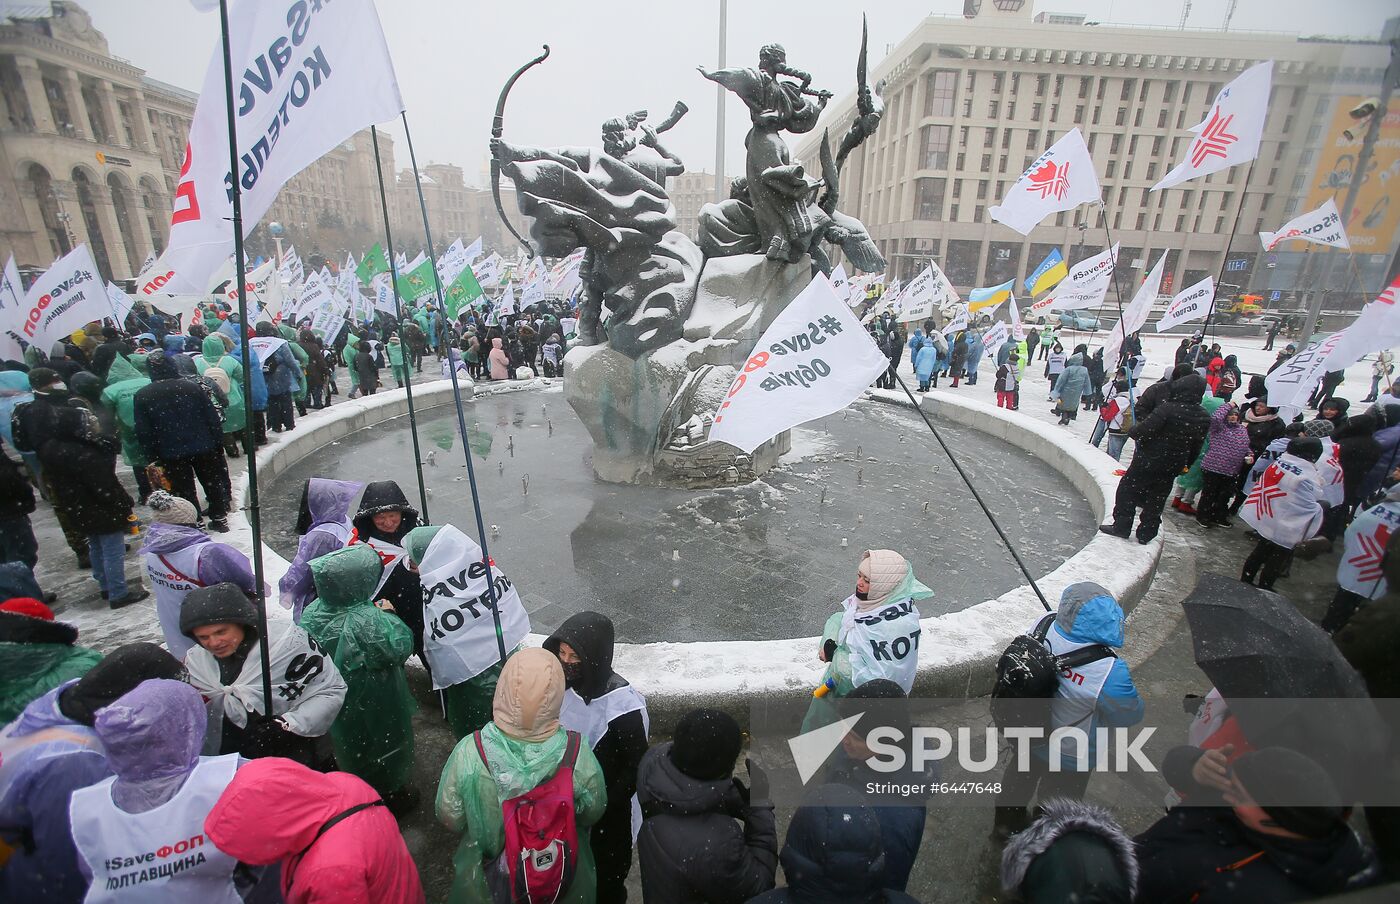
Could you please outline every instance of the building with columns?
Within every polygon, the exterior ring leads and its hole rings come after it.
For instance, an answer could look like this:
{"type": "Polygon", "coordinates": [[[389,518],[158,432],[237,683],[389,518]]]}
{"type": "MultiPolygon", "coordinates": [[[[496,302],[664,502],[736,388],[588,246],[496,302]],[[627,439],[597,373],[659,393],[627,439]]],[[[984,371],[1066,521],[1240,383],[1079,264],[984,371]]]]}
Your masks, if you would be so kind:
{"type": "MultiPolygon", "coordinates": [[[[1286,306],[1296,288],[1333,270],[1308,266],[1301,242],[1265,255],[1257,235],[1334,196],[1341,207],[1347,173],[1339,170],[1360,143],[1341,137],[1348,109],[1363,97],[1376,94],[1389,54],[1384,43],[1301,38],[1294,34],[1162,29],[1085,23],[1082,16],[1032,15],[1030,2],[985,3],[974,17],[929,16],[873,68],[870,83],[879,83],[886,109],[878,132],[847,160],[841,179],[841,209],[862,219],[889,262],[889,275],[907,279],[935,258],[959,291],[1025,276],[1055,247],[1073,262],[1106,248],[1108,231],[1121,246],[1119,276],[1126,296],[1164,250],[1168,256],[1163,292],[1173,292],[1223,270],[1226,293],[1253,289],[1286,306]],[[1272,98],[1259,159],[1161,192],[1148,191],[1178,160],[1218,91],[1252,63],[1275,60],[1272,98]],[[1037,155],[1076,125],[1084,133],[1104,190],[1106,220],[1089,205],[1048,218],[1026,238],[986,214],[1037,155]],[[1238,233],[1226,247],[1238,211],[1238,233]]],[[[1400,221],[1367,200],[1378,184],[1364,191],[1349,230],[1372,232],[1355,260],[1373,297],[1392,263],[1400,221]]],[[[830,104],[821,121],[793,151],[811,174],[819,173],[819,141],[825,127],[837,142],[855,118],[854,94],[849,92],[830,104]]],[[[1338,263],[1331,282],[1340,289],[1350,271],[1338,263]]]]}
{"type": "Polygon", "coordinates": [[[698,236],[698,217],[701,206],[714,200],[714,174],[701,171],[697,172],[688,171],[668,180],[668,192],[676,210],[678,230],[693,239],[698,236]]]}

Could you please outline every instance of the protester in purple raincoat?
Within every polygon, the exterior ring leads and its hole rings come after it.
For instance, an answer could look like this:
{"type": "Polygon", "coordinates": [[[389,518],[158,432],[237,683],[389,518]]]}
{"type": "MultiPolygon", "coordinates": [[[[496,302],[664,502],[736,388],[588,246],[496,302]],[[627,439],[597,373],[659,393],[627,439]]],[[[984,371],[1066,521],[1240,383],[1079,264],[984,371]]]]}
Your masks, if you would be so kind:
{"type": "Polygon", "coordinates": [[[0,902],[39,900],[56,904],[82,901],[88,884],[79,871],[69,823],[69,800],[72,793],[113,774],[105,752],[92,726],[97,712],[149,678],[177,678],[184,673],[179,662],[155,644],[135,643],[116,648],[81,678],[64,684],[29,704],[18,718],[0,732],[0,838],[15,850],[0,871],[0,902]]]}
{"type": "Polygon", "coordinates": [[[112,776],[73,793],[69,809],[78,868],[84,878],[107,891],[106,901],[153,901],[198,900],[211,904],[241,901],[265,870],[238,869],[237,860],[206,841],[183,852],[180,847],[203,833],[204,821],[241,764],[237,754],[201,758],[206,722],[205,705],[198,691],[181,681],[150,679],[100,711],[93,728],[104,748],[112,776]],[[163,871],[122,859],[133,851],[172,849],[162,861],[181,868],[163,871]]]}
{"type": "Polygon", "coordinates": [[[194,526],[198,518],[198,510],[187,500],[157,489],[147,501],[155,514],[141,551],[147,577],[155,595],[157,614],[167,647],[181,661],[195,643],[180,631],[180,612],[185,598],[192,589],[227,582],[234,583],[248,595],[254,595],[255,579],[248,557],[230,545],[213,541],[205,532],[194,526]]]}
{"type": "Polygon", "coordinates": [[[311,560],[343,547],[348,543],[352,527],[349,519],[351,504],[364,487],[362,483],[314,477],[308,480],[304,489],[296,531],[301,537],[295,557],[279,584],[281,606],[293,611],[293,619],[299,622],[305,606],[317,597],[314,582],[308,564],[311,560]]]}

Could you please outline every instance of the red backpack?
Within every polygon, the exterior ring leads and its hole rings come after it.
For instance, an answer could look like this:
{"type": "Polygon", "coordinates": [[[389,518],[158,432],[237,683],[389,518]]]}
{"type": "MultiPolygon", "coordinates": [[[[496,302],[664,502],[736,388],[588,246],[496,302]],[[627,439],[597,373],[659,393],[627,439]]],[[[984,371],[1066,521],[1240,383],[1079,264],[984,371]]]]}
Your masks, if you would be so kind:
{"type": "MultiPolygon", "coordinates": [[[[483,866],[494,904],[551,904],[560,900],[569,890],[577,868],[579,854],[573,785],[573,772],[580,745],[580,734],[568,730],[565,753],[552,776],[526,793],[503,802],[504,846],[500,854],[483,866]]],[[[491,768],[479,731],[472,734],[479,754],[489,772],[491,768]]]]}

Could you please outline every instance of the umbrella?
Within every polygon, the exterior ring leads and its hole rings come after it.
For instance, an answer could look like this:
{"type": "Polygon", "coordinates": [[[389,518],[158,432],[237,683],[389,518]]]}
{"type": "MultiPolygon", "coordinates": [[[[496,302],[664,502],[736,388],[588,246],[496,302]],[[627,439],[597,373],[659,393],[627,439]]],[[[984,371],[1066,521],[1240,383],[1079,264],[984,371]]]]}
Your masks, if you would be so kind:
{"type": "Polygon", "coordinates": [[[1385,753],[1389,732],[1360,675],[1347,663],[1328,635],[1298,612],[1285,597],[1219,574],[1202,574],[1195,590],[1182,603],[1190,627],[1196,662],[1226,700],[1253,747],[1285,746],[1306,754],[1325,767],[1341,787],[1355,786],[1355,777],[1374,773],[1366,765],[1385,753]]]}

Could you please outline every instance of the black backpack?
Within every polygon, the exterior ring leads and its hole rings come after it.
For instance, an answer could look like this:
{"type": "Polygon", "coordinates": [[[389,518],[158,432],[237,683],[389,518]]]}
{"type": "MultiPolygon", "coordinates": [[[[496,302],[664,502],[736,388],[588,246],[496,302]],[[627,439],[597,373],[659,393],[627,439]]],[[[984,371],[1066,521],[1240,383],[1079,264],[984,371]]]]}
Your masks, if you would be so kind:
{"type": "Polygon", "coordinates": [[[1023,702],[1045,700],[1054,696],[1062,670],[1075,668],[1106,657],[1116,658],[1114,651],[1105,645],[1095,644],[1058,656],[1052,653],[1046,641],[1049,629],[1057,615],[1053,611],[1042,617],[1030,634],[1017,635],[1002,653],[997,665],[996,681],[992,693],[991,714],[998,727],[1023,726],[1044,722],[1049,709],[1043,703],[1023,702]]]}

